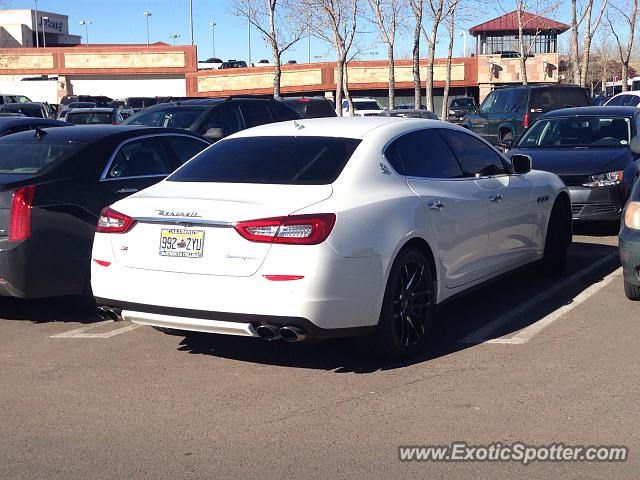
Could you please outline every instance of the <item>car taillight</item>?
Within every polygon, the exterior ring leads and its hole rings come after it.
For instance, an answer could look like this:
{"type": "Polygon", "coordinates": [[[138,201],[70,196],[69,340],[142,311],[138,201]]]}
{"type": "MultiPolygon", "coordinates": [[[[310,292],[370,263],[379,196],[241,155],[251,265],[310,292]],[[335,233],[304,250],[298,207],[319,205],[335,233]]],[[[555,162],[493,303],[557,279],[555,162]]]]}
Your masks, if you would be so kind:
{"type": "Polygon", "coordinates": [[[13,194],[11,207],[9,227],[9,241],[20,241],[28,239],[31,234],[31,214],[35,190],[35,186],[27,186],[16,190],[13,194]]]}
{"type": "Polygon", "coordinates": [[[523,117],[523,127],[527,128],[529,125],[529,114],[527,113],[525,113],[523,117]]]}
{"type": "Polygon", "coordinates": [[[257,242],[285,244],[308,245],[318,244],[326,240],[333,228],[336,220],[336,214],[313,214],[309,215],[297,215],[262,219],[238,222],[235,226],[236,231],[244,238],[250,241],[257,242]]]}
{"type": "Polygon", "coordinates": [[[130,230],[135,222],[132,218],[108,207],[101,210],[96,229],[96,232],[101,233],[124,233],[130,230]]]}

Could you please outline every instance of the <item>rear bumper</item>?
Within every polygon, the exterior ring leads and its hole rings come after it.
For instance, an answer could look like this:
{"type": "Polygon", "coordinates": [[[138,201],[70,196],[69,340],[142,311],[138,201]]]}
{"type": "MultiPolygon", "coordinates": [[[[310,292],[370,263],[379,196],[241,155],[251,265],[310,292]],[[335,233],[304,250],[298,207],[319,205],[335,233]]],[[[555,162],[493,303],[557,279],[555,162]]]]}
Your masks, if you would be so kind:
{"type": "Polygon", "coordinates": [[[628,282],[634,285],[640,285],[640,231],[636,230],[632,230],[625,227],[622,227],[619,238],[619,251],[625,279],[628,282]]]}
{"type": "Polygon", "coordinates": [[[616,186],[590,188],[590,187],[569,186],[568,188],[572,203],[572,214],[574,220],[582,220],[586,221],[597,220],[619,220],[626,201],[625,195],[621,184],[616,186]]]}

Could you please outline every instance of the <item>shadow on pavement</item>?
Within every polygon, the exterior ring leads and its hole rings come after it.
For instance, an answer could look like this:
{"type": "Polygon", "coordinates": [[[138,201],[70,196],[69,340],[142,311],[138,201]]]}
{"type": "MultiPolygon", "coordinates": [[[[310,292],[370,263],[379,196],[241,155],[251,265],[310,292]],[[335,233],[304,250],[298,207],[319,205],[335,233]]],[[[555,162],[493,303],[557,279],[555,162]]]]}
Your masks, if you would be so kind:
{"type": "Polygon", "coordinates": [[[65,297],[34,299],[22,299],[5,297],[0,299],[0,319],[15,320],[23,320],[30,321],[34,323],[61,322],[92,323],[100,320],[95,313],[95,306],[85,299],[81,299],[77,297],[65,297]]]}

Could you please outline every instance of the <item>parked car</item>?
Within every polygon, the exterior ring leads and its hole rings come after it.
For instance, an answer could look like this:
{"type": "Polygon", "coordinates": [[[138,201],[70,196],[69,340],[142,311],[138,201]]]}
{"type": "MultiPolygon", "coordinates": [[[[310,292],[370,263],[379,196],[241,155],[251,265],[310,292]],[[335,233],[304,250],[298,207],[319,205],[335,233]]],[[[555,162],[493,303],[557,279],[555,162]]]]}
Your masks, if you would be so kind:
{"type": "Polygon", "coordinates": [[[226,62],[221,63],[218,69],[240,68],[244,68],[247,67],[247,63],[244,61],[240,61],[233,59],[231,59],[226,62]]]}
{"type": "Polygon", "coordinates": [[[462,125],[495,145],[500,145],[506,142],[512,142],[522,134],[540,115],[556,109],[569,107],[592,106],[591,100],[586,90],[580,87],[568,85],[529,85],[505,88],[493,91],[484,100],[480,106],[478,113],[469,114],[464,118],[462,125]]]}
{"type": "Polygon", "coordinates": [[[637,107],[640,103],[640,91],[629,91],[617,94],[610,98],[605,104],[605,106],[630,106],[637,107]]]}
{"type": "MultiPolygon", "coordinates": [[[[407,109],[411,110],[415,109],[415,106],[412,102],[412,104],[405,104],[395,105],[394,109],[397,110],[407,110],[407,109]]],[[[428,110],[425,105],[420,104],[420,110],[428,110]]]]}
{"type": "Polygon", "coordinates": [[[186,129],[200,134],[212,140],[218,140],[238,131],[262,124],[302,118],[298,113],[282,102],[271,98],[249,97],[227,97],[228,98],[192,100],[169,102],[151,106],[129,118],[124,123],[128,125],[140,125],[158,127],[170,127],[186,129]]]}
{"type": "MultiPolygon", "coordinates": [[[[619,245],[620,257],[623,269],[625,295],[631,300],[640,301],[640,183],[636,182],[636,185],[630,197],[630,200],[625,209],[619,237],[619,245]]],[[[639,145],[633,145],[636,149],[640,149],[640,138],[636,136],[632,142],[639,145]]]]}
{"type": "Polygon", "coordinates": [[[0,105],[3,105],[9,103],[18,103],[31,102],[31,100],[27,97],[23,95],[5,94],[0,94],[0,105]]]}
{"type": "Polygon", "coordinates": [[[20,113],[28,117],[43,118],[47,119],[51,118],[51,111],[45,103],[37,102],[22,102],[20,103],[8,103],[1,106],[0,111],[11,113],[20,113]]]}
{"type": "Polygon", "coordinates": [[[70,104],[80,102],[89,102],[94,104],[99,107],[108,107],[113,100],[109,97],[105,96],[81,95],[66,95],[62,97],[60,103],[61,109],[68,108],[70,104]]]}
{"type": "Polygon", "coordinates": [[[568,187],[572,202],[572,212],[574,220],[619,220],[625,204],[640,172],[639,150],[635,151],[629,146],[640,127],[640,110],[633,107],[584,107],[557,110],[542,116],[531,126],[507,155],[524,154],[532,157],[534,169],[550,171],[559,175],[568,187]]]}
{"type": "Polygon", "coordinates": [[[17,116],[0,117],[0,137],[20,132],[32,130],[39,128],[43,129],[45,128],[63,126],[71,126],[71,124],[57,120],[28,117],[18,113],[17,116]]]}
{"type": "Polygon", "coordinates": [[[476,101],[473,97],[458,97],[452,99],[449,101],[448,110],[447,121],[460,124],[465,116],[472,113],[476,113],[478,108],[476,101]]]}
{"type": "Polygon", "coordinates": [[[18,133],[0,138],[0,268],[2,272],[0,295],[27,298],[77,294],[88,291],[93,234],[100,210],[111,203],[159,181],[188,159],[209,145],[207,140],[186,131],[171,129],[150,129],[104,125],[100,126],[76,126],[68,128],[54,128],[18,133]]]}
{"type": "Polygon", "coordinates": [[[329,99],[324,97],[285,97],[280,99],[283,102],[294,110],[304,118],[312,118],[333,117],[337,116],[333,102],[329,99]]]}
{"type": "Polygon", "coordinates": [[[113,102],[111,102],[110,106],[117,106],[113,104],[117,101],[119,105],[121,105],[123,109],[131,110],[135,113],[149,106],[154,105],[158,103],[158,98],[154,97],[129,97],[127,98],[118,99],[113,102]]]}
{"type": "Polygon", "coordinates": [[[439,120],[437,116],[433,113],[427,110],[405,109],[395,109],[393,110],[384,110],[377,115],[381,116],[392,117],[417,118],[421,118],[433,120],[439,120]]]}
{"type": "Polygon", "coordinates": [[[598,95],[592,98],[593,106],[602,106],[606,104],[612,97],[608,96],[600,95],[598,95]]]}
{"type": "Polygon", "coordinates": [[[343,116],[376,116],[384,109],[380,103],[376,99],[372,98],[361,97],[361,98],[352,98],[354,112],[349,112],[349,105],[347,100],[343,98],[342,104],[343,116]]]}
{"type": "Polygon", "coordinates": [[[96,102],[72,102],[67,104],[64,109],[58,111],[57,118],[60,120],[64,120],[69,110],[73,109],[86,108],[97,108],[96,102]]]}
{"type": "Polygon", "coordinates": [[[66,122],[78,125],[86,125],[109,124],[114,125],[122,123],[123,119],[117,108],[81,108],[77,109],[69,109],[65,117],[66,122]]]}
{"type": "Polygon", "coordinates": [[[407,357],[423,349],[434,317],[434,305],[504,273],[539,260],[550,270],[561,272],[571,238],[570,198],[561,180],[552,173],[530,170],[530,157],[514,155],[511,162],[475,134],[449,123],[387,117],[354,119],[316,119],[267,125],[237,133],[199,154],[163,182],[119,202],[101,212],[92,257],[92,287],[102,313],[155,327],[296,341],[337,335],[372,334],[376,345],[390,357],[407,357]]]}

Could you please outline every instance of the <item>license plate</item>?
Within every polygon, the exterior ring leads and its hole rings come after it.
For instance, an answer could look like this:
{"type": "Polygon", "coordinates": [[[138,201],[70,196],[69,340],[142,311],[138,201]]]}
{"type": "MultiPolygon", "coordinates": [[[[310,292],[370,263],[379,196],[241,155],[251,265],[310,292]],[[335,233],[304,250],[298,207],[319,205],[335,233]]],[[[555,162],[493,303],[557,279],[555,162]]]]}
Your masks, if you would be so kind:
{"type": "Polygon", "coordinates": [[[161,234],[159,255],[164,256],[192,258],[199,258],[203,256],[204,236],[204,230],[194,230],[177,228],[175,229],[162,229],[161,234]]]}

